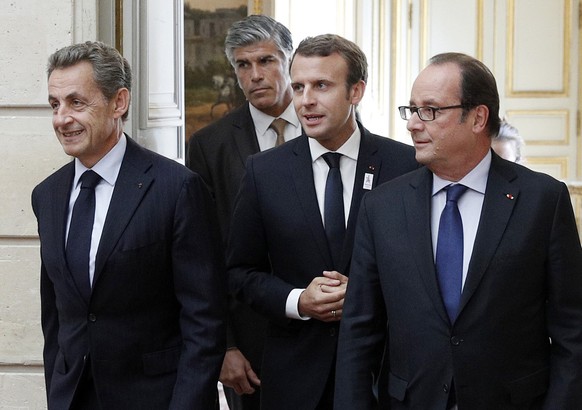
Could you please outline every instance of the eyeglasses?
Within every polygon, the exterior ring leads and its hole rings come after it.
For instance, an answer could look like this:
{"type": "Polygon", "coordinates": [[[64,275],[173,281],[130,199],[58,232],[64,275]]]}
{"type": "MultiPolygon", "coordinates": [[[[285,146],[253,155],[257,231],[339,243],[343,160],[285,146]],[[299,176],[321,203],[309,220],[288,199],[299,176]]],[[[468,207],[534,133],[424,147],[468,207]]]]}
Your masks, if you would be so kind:
{"type": "Polygon", "coordinates": [[[434,121],[435,117],[437,111],[459,108],[465,108],[468,106],[461,104],[463,105],[457,105],[441,107],[424,106],[420,107],[410,106],[399,106],[398,108],[400,115],[403,120],[409,120],[415,112],[419,117],[423,121],[434,121]]]}

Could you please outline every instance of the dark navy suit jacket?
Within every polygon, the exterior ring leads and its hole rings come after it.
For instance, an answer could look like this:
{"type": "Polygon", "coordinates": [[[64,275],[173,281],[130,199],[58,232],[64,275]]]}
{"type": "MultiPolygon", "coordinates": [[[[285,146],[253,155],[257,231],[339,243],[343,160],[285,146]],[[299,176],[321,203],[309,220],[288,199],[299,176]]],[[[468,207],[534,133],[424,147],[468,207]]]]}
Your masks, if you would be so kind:
{"type": "Polygon", "coordinates": [[[86,361],[90,360],[97,393],[103,409],[147,408],[152,409],[214,409],[217,382],[225,349],[225,284],[220,240],[210,196],[201,178],[183,166],[139,146],[128,137],[126,150],[110,204],[96,258],[95,275],[90,299],[86,300],[78,289],[67,267],[64,248],[67,211],[74,173],[74,163],[67,164],[36,187],[32,195],[33,208],[37,217],[41,248],[41,292],[42,326],[45,338],[44,359],[48,404],[49,409],[68,409],[86,361]]]}
{"type": "MultiPolygon", "coordinates": [[[[321,397],[335,362],[338,323],[326,323],[316,320],[290,320],[285,315],[285,304],[290,291],[295,288],[306,288],[313,279],[333,267],[315,191],[311,158],[307,135],[303,135],[279,147],[250,157],[247,163],[246,172],[236,204],[231,229],[227,258],[229,286],[238,298],[270,318],[262,368],[262,407],[266,409],[314,409],[321,397]],[[272,273],[264,269],[267,262],[272,266],[272,273]]],[[[373,187],[417,167],[412,147],[370,133],[360,126],[362,136],[353,191],[352,203],[348,221],[340,272],[348,276],[356,218],[360,201],[365,191],[363,187],[366,173],[373,175],[373,187]]]]}

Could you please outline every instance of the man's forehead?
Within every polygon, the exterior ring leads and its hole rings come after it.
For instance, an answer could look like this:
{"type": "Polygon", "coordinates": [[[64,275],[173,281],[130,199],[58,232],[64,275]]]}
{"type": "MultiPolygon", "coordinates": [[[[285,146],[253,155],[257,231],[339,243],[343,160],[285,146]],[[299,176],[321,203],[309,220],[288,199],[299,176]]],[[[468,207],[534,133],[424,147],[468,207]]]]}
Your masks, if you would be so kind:
{"type": "Polygon", "coordinates": [[[235,59],[247,59],[250,57],[260,57],[272,55],[276,55],[279,51],[273,41],[263,41],[257,42],[236,48],[233,52],[235,59]]]}
{"type": "Polygon", "coordinates": [[[420,72],[413,84],[411,92],[411,102],[418,104],[429,105],[427,104],[458,98],[460,97],[460,71],[455,65],[449,64],[441,64],[437,65],[430,65],[420,72]]]}

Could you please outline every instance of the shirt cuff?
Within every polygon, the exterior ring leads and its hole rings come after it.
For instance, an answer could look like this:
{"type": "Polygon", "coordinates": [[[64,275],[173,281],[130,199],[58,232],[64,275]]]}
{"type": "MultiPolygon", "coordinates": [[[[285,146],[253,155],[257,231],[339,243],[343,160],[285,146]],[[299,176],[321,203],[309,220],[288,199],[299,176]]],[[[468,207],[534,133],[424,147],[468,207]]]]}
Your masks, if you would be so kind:
{"type": "Polygon", "coordinates": [[[286,315],[288,318],[302,320],[308,320],[311,318],[306,316],[301,316],[298,309],[299,298],[302,293],[305,289],[301,289],[297,288],[292,290],[289,294],[287,298],[286,305],[286,315]]]}

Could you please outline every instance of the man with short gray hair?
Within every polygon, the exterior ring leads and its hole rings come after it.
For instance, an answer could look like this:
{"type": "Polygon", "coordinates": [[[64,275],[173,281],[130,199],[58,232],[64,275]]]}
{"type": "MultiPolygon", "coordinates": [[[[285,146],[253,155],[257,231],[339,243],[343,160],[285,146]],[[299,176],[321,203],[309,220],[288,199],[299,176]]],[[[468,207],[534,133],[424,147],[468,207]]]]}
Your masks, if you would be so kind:
{"type": "MultiPolygon", "coordinates": [[[[210,188],[215,199],[223,240],[227,241],[234,201],[243,175],[246,158],[252,154],[272,148],[301,134],[301,126],[293,108],[289,74],[289,62],[293,48],[291,34],[285,26],[270,17],[262,15],[251,15],[233,24],[228,31],[225,42],[225,53],[235,72],[239,85],[247,100],[243,105],[228,114],[220,120],[193,134],[189,141],[188,166],[201,175],[210,188]]],[[[220,379],[225,387],[225,394],[231,410],[248,410],[259,409],[259,386],[265,327],[265,319],[245,305],[235,301],[233,297],[230,301],[227,348],[220,379]]]]}
{"type": "Polygon", "coordinates": [[[198,409],[213,410],[217,403],[216,386],[225,348],[225,284],[221,245],[210,196],[201,178],[176,162],[141,147],[122,131],[129,110],[132,76],[129,64],[114,48],[99,42],[85,42],[60,49],[49,58],[48,91],[54,131],[65,152],[75,158],[39,184],[32,193],[32,206],[38,221],[41,253],[41,320],[44,337],[44,362],[48,410],[198,409]]]}

